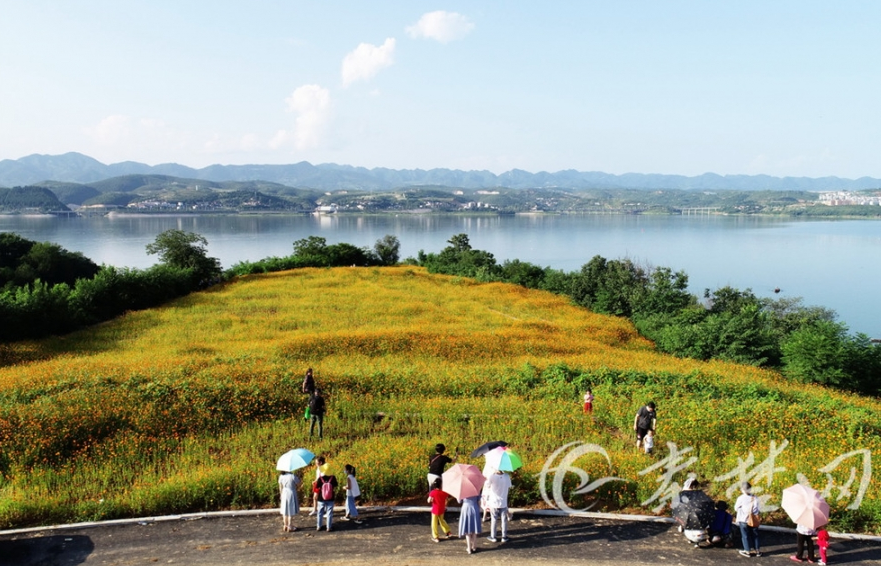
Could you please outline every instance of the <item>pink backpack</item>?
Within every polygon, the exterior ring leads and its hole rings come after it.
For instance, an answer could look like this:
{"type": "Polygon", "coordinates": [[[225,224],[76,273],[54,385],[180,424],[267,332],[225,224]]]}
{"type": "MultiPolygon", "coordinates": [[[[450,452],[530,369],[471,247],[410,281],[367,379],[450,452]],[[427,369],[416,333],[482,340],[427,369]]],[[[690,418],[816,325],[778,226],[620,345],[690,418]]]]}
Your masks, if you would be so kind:
{"type": "Polygon", "coordinates": [[[332,501],[334,498],[334,493],[333,486],[331,482],[322,477],[321,479],[322,483],[320,490],[321,499],[325,501],[332,501]]]}

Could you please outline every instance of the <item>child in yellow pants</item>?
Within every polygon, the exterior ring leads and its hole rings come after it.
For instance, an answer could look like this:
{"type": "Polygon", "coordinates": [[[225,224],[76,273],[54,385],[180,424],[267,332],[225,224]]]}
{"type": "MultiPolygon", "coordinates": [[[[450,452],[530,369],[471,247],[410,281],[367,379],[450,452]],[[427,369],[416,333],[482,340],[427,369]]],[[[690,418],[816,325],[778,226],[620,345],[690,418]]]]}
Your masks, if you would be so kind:
{"type": "Polygon", "coordinates": [[[432,504],[431,510],[432,516],[431,529],[432,527],[432,540],[439,543],[439,529],[442,529],[447,539],[452,537],[450,528],[444,518],[447,500],[450,496],[441,490],[441,480],[437,479],[432,485],[433,490],[429,493],[428,502],[432,504]]]}

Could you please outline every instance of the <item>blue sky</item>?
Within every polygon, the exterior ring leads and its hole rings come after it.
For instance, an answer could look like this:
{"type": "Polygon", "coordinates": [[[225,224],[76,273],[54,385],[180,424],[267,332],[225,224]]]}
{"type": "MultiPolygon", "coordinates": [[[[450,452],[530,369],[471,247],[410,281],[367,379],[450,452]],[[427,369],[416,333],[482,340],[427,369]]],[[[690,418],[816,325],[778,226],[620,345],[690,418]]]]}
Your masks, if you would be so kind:
{"type": "Polygon", "coordinates": [[[195,167],[216,164],[330,162],[369,167],[486,169],[498,173],[516,168],[534,172],[565,170],[683,174],[766,174],[778,176],[881,177],[881,49],[878,44],[881,1],[586,1],[512,2],[332,1],[7,0],[0,9],[0,159],[78,151],[108,163],[130,160],[152,164],[175,162],[195,167]]]}

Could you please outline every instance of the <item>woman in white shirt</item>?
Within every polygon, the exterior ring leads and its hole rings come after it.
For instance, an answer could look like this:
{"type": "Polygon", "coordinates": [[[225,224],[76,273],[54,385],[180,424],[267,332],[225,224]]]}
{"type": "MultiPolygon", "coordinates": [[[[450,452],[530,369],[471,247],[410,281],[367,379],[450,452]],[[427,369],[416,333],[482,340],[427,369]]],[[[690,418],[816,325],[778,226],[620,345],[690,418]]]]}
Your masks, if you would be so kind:
{"type": "Polygon", "coordinates": [[[736,501],[735,506],[736,515],[735,521],[741,531],[743,547],[743,550],[737,551],[744,556],[761,556],[759,545],[758,528],[749,526],[747,522],[751,513],[759,514],[759,499],[752,492],[751,484],[747,482],[743,482],[741,486],[741,494],[736,501]]]}

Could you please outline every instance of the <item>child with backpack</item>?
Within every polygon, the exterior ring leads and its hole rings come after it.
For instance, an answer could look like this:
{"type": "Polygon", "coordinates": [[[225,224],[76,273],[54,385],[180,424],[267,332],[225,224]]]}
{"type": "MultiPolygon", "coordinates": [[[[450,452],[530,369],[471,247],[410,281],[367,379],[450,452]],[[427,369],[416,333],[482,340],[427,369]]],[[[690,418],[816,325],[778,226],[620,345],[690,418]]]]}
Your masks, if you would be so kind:
{"type": "Polygon", "coordinates": [[[322,517],[325,518],[326,529],[328,532],[332,530],[332,523],[335,495],[334,491],[338,484],[336,477],[333,475],[326,475],[322,474],[316,481],[316,485],[318,489],[317,498],[318,507],[317,518],[317,525],[316,530],[320,531],[322,527],[322,517]]]}
{"type": "Polygon", "coordinates": [[[347,463],[344,468],[346,473],[346,512],[343,518],[345,520],[352,520],[357,524],[363,523],[358,517],[359,515],[356,507],[355,500],[361,494],[359,485],[355,476],[356,472],[355,467],[347,463]]]}

